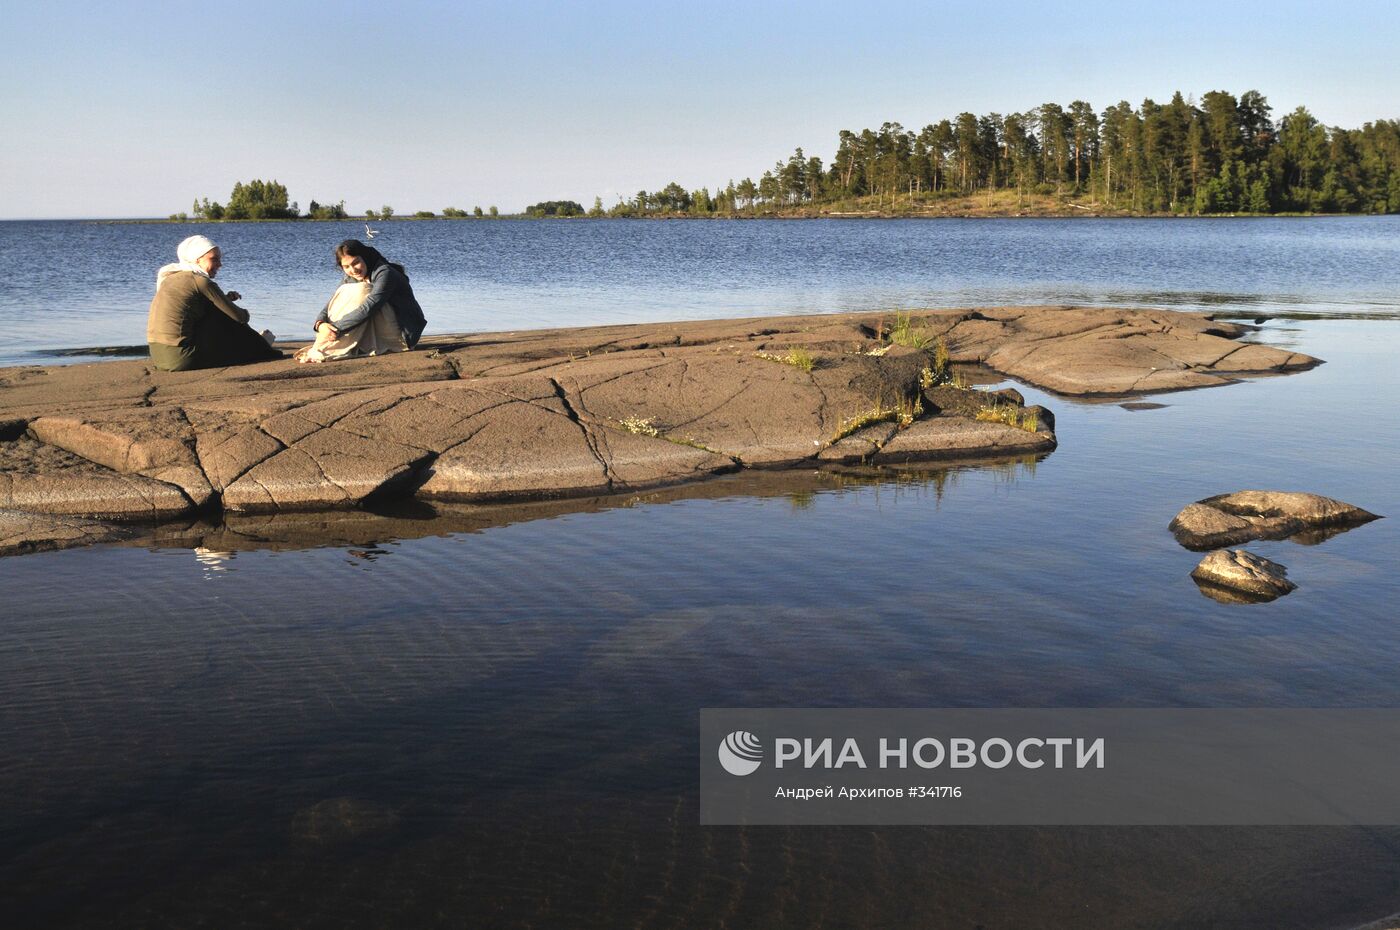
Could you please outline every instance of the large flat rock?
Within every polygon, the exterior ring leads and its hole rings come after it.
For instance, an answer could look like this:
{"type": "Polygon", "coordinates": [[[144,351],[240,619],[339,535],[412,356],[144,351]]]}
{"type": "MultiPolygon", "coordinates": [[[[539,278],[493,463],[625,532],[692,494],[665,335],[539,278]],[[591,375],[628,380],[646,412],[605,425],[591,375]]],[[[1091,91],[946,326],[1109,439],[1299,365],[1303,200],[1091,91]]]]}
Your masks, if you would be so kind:
{"type": "Polygon", "coordinates": [[[314,365],[282,361],[197,372],[162,373],[143,360],[0,370],[0,509],[47,516],[58,523],[10,517],[12,546],[34,525],[33,537],[87,539],[85,519],[150,521],[196,512],[281,513],[354,508],[376,498],[403,497],[472,502],[605,494],[669,485],[743,468],[779,468],[831,462],[887,463],[952,457],[1038,454],[1054,447],[1053,416],[1043,410],[1035,431],[976,419],[983,405],[1021,402],[945,388],[921,394],[920,377],[940,339],[955,362],[976,362],[1060,392],[1110,394],[1223,384],[1242,375],[1296,371],[1318,360],[1241,340],[1249,328],[1180,313],[1082,308],[992,308],[981,310],[841,314],[581,328],[429,338],[416,352],[314,365]],[[888,342],[897,322],[917,335],[916,347],[888,342]]]}
{"type": "Polygon", "coordinates": [[[312,431],[259,462],[225,488],[222,501],[227,510],[242,512],[331,509],[357,506],[376,493],[384,493],[397,484],[410,482],[419,466],[430,457],[421,451],[394,443],[370,440],[331,427],[312,431]]]}
{"type": "Polygon", "coordinates": [[[1223,385],[1242,375],[1276,374],[1302,370],[1319,364],[1318,358],[1254,343],[1239,342],[1252,328],[1238,324],[1213,321],[1202,315],[1160,311],[1138,311],[1067,307],[1050,313],[1024,308],[1000,308],[979,312],[950,328],[946,337],[954,360],[981,362],[1015,378],[1060,393],[1075,395],[1120,395],[1223,385]]]}
{"type": "Polygon", "coordinates": [[[121,473],[28,436],[0,442],[0,509],[53,516],[92,518],[119,521],[155,521],[180,515],[193,510],[193,504],[178,487],[141,475],[121,473]]]}
{"type": "Polygon", "coordinates": [[[92,415],[60,415],[39,417],[29,423],[29,434],[42,441],[124,474],[144,476],[179,487],[197,508],[208,502],[214,492],[201,466],[196,450],[196,433],[180,408],[143,408],[92,415]]]}
{"type": "Polygon", "coordinates": [[[960,417],[941,417],[913,423],[909,428],[895,434],[873,457],[874,463],[879,464],[975,456],[980,457],[994,454],[1017,455],[1048,451],[1055,446],[1055,438],[1051,432],[1032,432],[1000,423],[979,421],[960,417]]]}

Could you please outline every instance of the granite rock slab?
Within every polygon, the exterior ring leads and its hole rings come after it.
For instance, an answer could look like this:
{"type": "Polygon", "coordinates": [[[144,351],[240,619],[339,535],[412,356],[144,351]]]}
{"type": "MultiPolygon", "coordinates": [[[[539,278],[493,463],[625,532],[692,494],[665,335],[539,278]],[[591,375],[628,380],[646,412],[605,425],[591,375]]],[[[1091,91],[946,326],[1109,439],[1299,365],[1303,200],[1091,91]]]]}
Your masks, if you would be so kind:
{"type": "MultiPolygon", "coordinates": [[[[196,372],[159,372],[146,360],[0,369],[0,509],[59,520],[34,534],[77,538],[93,529],[81,520],[147,521],[224,512],[257,514],[354,508],[382,498],[483,501],[607,494],[675,484],[742,469],[795,467],[831,462],[887,463],[954,457],[1041,454],[1054,447],[1053,416],[1042,408],[1035,431],[976,420],[976,409],[990,402],[1021,406],[1019,394],[992,401],[980,391],[927,403],[917,417],[894,420],[891,410],[915,406],[938,339],[956,363],[975,363],[1055,391],[1090,394],[1132,393],[1223,384],[1247,374],[1276,374],[1318,365],[1317,359],[1241,340],[1252,328],[1176,312],[1046,307],[915,312],[909,318],[918,346],[889,344],[894,313],[861,313],[665,323],[429,337],[412,353],[307,366],[284,360],[196,372]],[[781,360],[798,347],[811,365],[786,364],[781,360]],[[846,423],[880,421],[852,432],[846,423]]],[[[11,540],[23,538],[23,520],[10,518],[11,540]]]]}

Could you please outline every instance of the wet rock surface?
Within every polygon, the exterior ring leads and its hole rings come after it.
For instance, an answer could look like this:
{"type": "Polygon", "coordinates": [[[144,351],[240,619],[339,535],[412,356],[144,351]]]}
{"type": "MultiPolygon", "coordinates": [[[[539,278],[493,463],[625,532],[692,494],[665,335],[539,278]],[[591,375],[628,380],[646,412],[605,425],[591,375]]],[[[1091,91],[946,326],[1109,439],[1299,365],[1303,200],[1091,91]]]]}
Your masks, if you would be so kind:
{"type": "Polygon", "coordinates": [[[893,314],[869,313],[601,327],[429,338],[416,352],[307,367],[284,361],[197,372],[161,373],[144,361],[0,369],[0,509],[14,511],[0,531],[12,551],[108,534],[85,520],[160,521],[179,515],[347,509],[390,498],[485,501],[618,493],[678,483],[736,470],[837,462],[888,462],[1045,452],[1054,447],[1053,416],[1042,408],[1025,408],[1014,390],[997,396],[947,386],[920,390],[940,339],[952,363],[981,363],[1023,380],[1068,393],[1110,394],[1223,384],[1240,372],[1274,373],[1310,367],[1317,359],[1235,341],[1249,329],[1191,314],[1075,308],[999,308],[913,314],[921,348],[887,344],[893,314]],[[780,361],[800,348],[809,366],[780,361]]]}
{"type": "Polygon", "coordinates": [[[0,556],[14,555],[110,542],[124,538],[128,535],[126,528],[107,522],[77,517],[66,517],[6,510],[0,510],[0,556]]]}
{"type": "Polygon", "coordinates": [[[1317,542],[1350,528],[1375,520],[1378,516],[1348,503],[1309,493],[1260,490],[1246,490],[1204,499],[1188,506],[1178,513],[1169,526],[1179,543],[1187,548],[1199,551],[1260,539],[1293,539],[1303,543],[1317,542]]]}
{"type": "Polygon", "coordinates": [[[1206,595],[1220,601],[1230,603],[1264,602],[1271,601],[1296,589],[1296,585],[1287,579],[1287,570],[1284,566],[1242,550],[1229,550],[1221,549],[1210,553],[1194,568],[1191,574],[1206,595]]]}

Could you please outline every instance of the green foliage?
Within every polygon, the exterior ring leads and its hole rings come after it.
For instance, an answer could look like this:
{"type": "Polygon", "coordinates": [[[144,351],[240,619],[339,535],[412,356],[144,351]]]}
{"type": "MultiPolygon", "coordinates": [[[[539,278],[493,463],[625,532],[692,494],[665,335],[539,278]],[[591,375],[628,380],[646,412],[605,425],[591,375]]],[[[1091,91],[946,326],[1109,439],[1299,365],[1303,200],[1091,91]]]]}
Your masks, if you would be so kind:
{"type": "Polygon", "coordinates": [[[975,414],[975,419],[979,421],[1000,423],[1032,433],[1037,432],[1039,424],[1037,411],[1027,411],[1013,404],[1005,403],[995,403],[989,406],[984,407],[975,414]]]}
{"type": "Polygon", "coordinates": [[[236,182],[231,193],[223,218],[260,220],[292,218],[295,214],[290,207],[287,188],[275,180],[267,181],[256,179],[246,183],[236,182]]]}
{"type": "Polygon", "coordinates": [[[913,131],[889,121],[876,129],[839,131],[836,152],[828,166],[798,149],[758,177],[690,192],[674,181],[658,192],[641,191],[606,211],[612,216],[780,214],[793,211],[842,212],[851,204],[888,213],[912,212],[941,195],[981,196],[1007,190],[1021,200],[1035,194],[1068,209],[1143,213],[1400,212],[1400,120],[1380,120],[1352,130],[1324,127],[1302,106],[1275,124],[1266,97],[1253,89],[1239,96],[1212,89],[1195,104],[1176,92],[1166,104],[1147,99],[1136,107],[1124,100],[1097,112],[1087,101],[1049,102],[1021,113],[976,115],[968,111],[913,131]]]}
{"type": "Polygon", "coordinates": [[[335,204],[329,204],[323,205],[312,199],[309,205],[307,214],[308,218],[320,220],[335,220],[346,219],[348,215],[345,209],[343,199],[335,204]]]}
{"type": "Polygon", "coordinates": [[[892,406],[880,405],[845,419],[830,440],[832,444],[868,426],[883,422],[894,422],[899,429],[905,429],[923,413],[922,398],[916,397],[902,399],[892,406]]]}
{"type": "Polygon", "coordinates": [[[483,217],[483,209],[479,206],[475,206],[473,209],[473,216],[479,218],[483,217]]]}
{"type": "Polygon", "coordinates": [[[414,215],[414,219],[432,219],[436,217],[436,214],[431,211],[416,211],[414,215]]]}
{"type": "Polygon", "coordinates": [[[917,349],[924,349],[933,344],[934,339],[924,326],[916,324],[911,314],[905,313],[897,313],[894,324],[888,334],[887,339],[891,344],[909,347],[917,349]]]}
{"type": "Polygon", "coordinates": [[[571,217],[584,215],[584,208],[576,202],[566,200],[542,202],[528,206],[525,211],[526,215],[532,217],[571,217]]]}
{"type": "Polygon", "coordinates": [[[920,386],[926,390],[950,382],[951,376],[949,355],[945,337],[939,336],[935,343],[932,364],[922,369],[920,375],[920,386]]]}
{"type": "Polygon", "coordinates": [[[217,202],[212,202],[207,197],[195,202],[192,213],[195,219],[216,220],[221,220],[225,218],[225,208],[217,202]]]}
{"type": "Polygon", "coordinates": [[[499,211],[497,207],[493,205],[489,207],[488,211],[489,217],[495,218],[499,216],[499,211]]]}
{"type": "Polygon", "coordinates": [[[379,218],[385,220],[391,219],[394,215],[395,212],[392,206],[384,205],[380,209],[379,214],[379,218]]]}
{"type": "Polygon", "coordinates": [[[466,211],[455,207],[447,207],[442,210],[441,215],[445,218],[455,219],[466,218],[468,215],[466,211]]]}

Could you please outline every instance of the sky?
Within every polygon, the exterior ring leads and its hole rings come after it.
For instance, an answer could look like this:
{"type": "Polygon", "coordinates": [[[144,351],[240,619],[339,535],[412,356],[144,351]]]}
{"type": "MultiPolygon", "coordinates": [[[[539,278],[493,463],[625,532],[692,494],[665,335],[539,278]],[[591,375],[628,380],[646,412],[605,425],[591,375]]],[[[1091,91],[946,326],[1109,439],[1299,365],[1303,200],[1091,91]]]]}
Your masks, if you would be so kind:
{"type": "Polygon", "coordinates": [[[509,213],[546,199],[613,202],[676,180],[690,190],[757,176],[798,147],[829,162],[841,129],[875,128],[890,120],[913,130],[964,111],[1009,113],[1083,98],[1099,111],[1116,102],[1259,89],[1280,117],[1303,104],[1324,124],[1354,129],[1374,119],[1400,119],[1400,2],[1379,2],[1076,2],[696,2],[325,3],[36,3],[1,0],[7,36],[0,104],[0,219],[163,216],[188,209],[196,197],[226,202],[235,180],[278,179],[300,204],[343,201],[353,214],[389,203],[399,213],[494,205],[509,213]]]}

